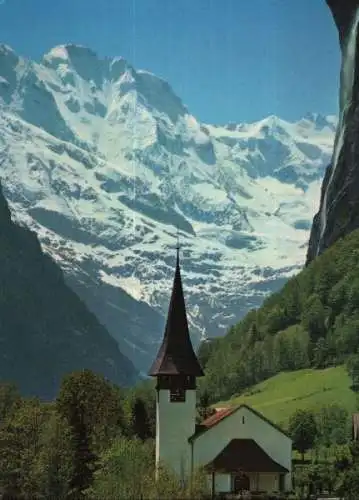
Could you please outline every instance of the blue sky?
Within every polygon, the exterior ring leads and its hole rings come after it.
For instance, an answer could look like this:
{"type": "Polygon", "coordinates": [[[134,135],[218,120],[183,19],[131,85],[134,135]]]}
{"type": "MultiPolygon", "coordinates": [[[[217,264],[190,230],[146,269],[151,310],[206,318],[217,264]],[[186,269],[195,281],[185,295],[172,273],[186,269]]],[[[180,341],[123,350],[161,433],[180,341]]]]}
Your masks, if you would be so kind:
{"type": "Polygon", "coordinates": [[[9,44],[21,55],[37,59],[55,45],[70,42],[89,46],[101,56],[123,56],[139,69],[147,69],[167,80],[195,116],[202,121],[212,123],[254,121],[273,113],[289,120],[296,120],[308,112],[337,113],[339,69],[340,60],[336,29],[324,0],[52,0],[0,0],[0,41],[9,44]]]}

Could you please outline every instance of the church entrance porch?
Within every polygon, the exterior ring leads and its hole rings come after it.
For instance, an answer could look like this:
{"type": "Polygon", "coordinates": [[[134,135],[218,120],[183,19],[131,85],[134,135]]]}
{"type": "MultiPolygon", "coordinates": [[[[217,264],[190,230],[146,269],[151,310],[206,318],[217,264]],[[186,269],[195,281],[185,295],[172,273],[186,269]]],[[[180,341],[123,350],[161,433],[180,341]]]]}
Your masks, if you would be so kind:
{"type": "Polygon", "coordinates": [[[252,439],[234,439],[205,467],[211,472],[212,498],[218,493],[228,493],[239,494],[245,492],[271,493],[276,492],[283,491],[285,474],[289,472],[288,470],[276,462],[252,439]]]}

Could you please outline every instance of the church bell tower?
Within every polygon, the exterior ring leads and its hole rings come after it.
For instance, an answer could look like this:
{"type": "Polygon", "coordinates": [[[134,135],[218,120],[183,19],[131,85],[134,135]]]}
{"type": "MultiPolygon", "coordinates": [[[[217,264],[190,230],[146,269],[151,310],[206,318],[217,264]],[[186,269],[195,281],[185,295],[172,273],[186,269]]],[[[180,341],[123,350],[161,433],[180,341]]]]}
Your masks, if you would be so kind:
{"type": "Polygon", "coordinates": [[[191,454],[188,438],[195,433],[196,409],[196,378],[204,375],[202,369],[194,352],[189,333],[179,262],[179,249],[177,246],[177,254],[175,274],[163,341],[156,358],[148,374],[157,378],[156,390],[157,394],[156,415],[156,467],[157,473],[161,464],[168,467],[178,475],[182,481],[187,479],[191,472],[191,454]]]}

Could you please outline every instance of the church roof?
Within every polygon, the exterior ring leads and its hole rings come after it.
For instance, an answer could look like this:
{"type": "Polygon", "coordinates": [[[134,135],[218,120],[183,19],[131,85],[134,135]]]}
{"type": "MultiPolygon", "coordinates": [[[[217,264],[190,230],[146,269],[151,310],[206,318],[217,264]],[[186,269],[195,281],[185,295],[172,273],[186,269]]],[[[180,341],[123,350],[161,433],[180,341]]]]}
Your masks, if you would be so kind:
{"type": "Polygon", "coordinates": [[[206,418],[201,424],[207,428],[213,427],[215,425],[221,420],[227,416],[233,414],[236,409],[237,408],[231,407],[233,408],[227,407],[229,408],[223,408],[217,409],[217,411],[212,415],[206,418]]]}
{"type": "Polygon", "coordinates": [[[210,462],[206,466],[206,470],[230,472],[241,472],[274,473],[286,473],[290,471],[276,462],[252,439],[232,439],[226,447],[210,462]]]}
{"type": "Polygon", "coordinates": [[[205,375],[194,352],[189,333],[180,269],[179,258],[179,250],[177,247],[177,254],[175,274],[165,330],[163,341],[156,358],[149,372],[150,376],[167,375],[182,375],[199,377],[205,375]]]}
{"type": "Polygon", "coordinates": [[[218,424],[224,419],[240,410],[241,408],[245,408],[266,422],[281,433],[287,437],[291,439],[288,433],[287,433],[277,425],[268,419],[263,415],[252,408],[244,404],[234,407],[220,408],[214,414],[209,417],[196,426],[196,430],[194,434],[189,438],[189,441],[192,441],[210,429],[214,427],[218,424]]]}

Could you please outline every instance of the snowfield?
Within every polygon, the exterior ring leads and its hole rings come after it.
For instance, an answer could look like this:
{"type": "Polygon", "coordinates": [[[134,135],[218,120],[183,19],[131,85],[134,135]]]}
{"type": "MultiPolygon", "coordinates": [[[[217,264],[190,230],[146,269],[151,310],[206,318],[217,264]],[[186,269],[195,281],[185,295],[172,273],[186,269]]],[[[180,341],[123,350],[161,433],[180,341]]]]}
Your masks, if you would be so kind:
{"type": "Polygon", "coordinates": [[[21,58],[8,47],[0,44],[0,176],[15,219],[36,231],[43,247],[62,267],[68,282],[118,341],[122,352],[133,360],[139,369],[146,371],[161,338],[174,269],[177,227],[180,235],[182,272],[192,335],[195,343],[204,337],[222,334],[249,309],[258,305],[269,292],[277,289],[303,265],[312,217],[318,208],[321,182],[325,169],[331,159],[337,117],[309,114],[294,124],[273,116],[251,124],[238,123],[219,126],[200,123],[183,104],[168,83],[150,73],[136,70],[122,58],[100,60],[92,51],[84,47],[69,45],[54,48],[38,63],[21,58]]]}

